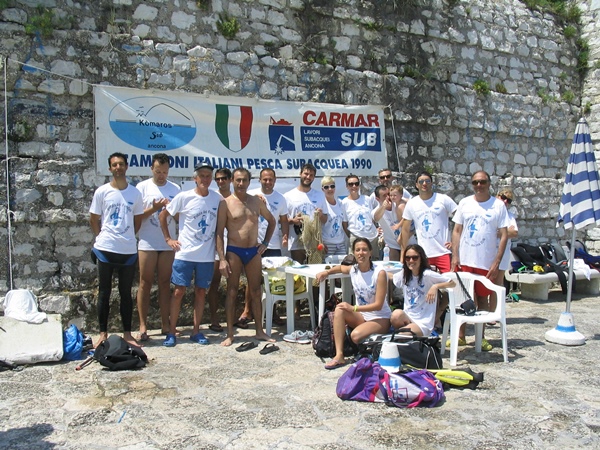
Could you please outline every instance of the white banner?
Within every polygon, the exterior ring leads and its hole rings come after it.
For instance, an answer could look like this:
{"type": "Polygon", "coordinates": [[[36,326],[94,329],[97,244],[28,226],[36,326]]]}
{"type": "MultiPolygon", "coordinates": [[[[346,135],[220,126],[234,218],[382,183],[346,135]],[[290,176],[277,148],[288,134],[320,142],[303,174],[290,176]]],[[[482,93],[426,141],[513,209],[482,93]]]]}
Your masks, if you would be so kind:
{"type": "Polygon", "coordinates": [[[169,156],[171,164],[170,176],[190,177],[194,166],[201,162],[208,162],[216,168],[225,167],[229,168],[246,167],[255,177],[265,167],[274,168],[278,177],[297,177],[304,163],[311,163],[317,167],[317,175],[344,176],[350,173],[361,175],[372,175],[387,165],[384,137],[385,133],[383,110],[382,106],[356,106],[259,100],[240,97],[207,96],[189,93],[97,86],[94,89],[96,124],[96,141],[97,173],[109,176],[107,157],[116,150],[129,156],[129,175],[147,176],[153,154],[163,152],[169,156]]]}

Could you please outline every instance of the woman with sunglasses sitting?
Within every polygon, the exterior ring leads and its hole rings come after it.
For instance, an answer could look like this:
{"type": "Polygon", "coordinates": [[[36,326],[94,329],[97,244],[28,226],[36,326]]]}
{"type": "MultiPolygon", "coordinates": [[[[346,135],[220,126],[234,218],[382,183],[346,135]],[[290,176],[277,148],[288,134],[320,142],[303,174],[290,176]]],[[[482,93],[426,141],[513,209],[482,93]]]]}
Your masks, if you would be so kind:
{"type": "Polygon", "coordinates": [[[326,255],[347,255],[347,248],[346,240],[348,233],[348,223],[344,209],[342,207],[341,201],[336,198],[336,187],[335,180],[329,176],[324,176],[320,183],[327,202],[327,221],[322,227],[322,242],[324,245],[324,251],[326,255]]]}
{"type": "Polygon", "coordinates": [[[382,265],[375,268],[371,260],[372,252],[371,242],[365,238],[358,237],[353,241],[352,250],[357,263],[351,266],[337,265],[316,275],[316,279],[319,283],[330,275],[337,273],[349,274],[352,284],[357,304],[342,302],[337,305],[334,313],[333,328],[336,351],[335,357],[324,366],[329,370],[346,365],[343,349],[347,326],[352,329],[350,336],[353,342],[357,343],[365,339],[372,334],[383,334],[389,332],[391,311],[387,299],[387,275],[382,265]]]}
{"type": "Polygon", "coordinates": [[[404,252],[404,267],[392,277],[396,287],[403,289],[404,297],[404,310],[398,309],[394,310],[391,317],[391,324],[397,330],[401,328],[408,328],[418,336],[429,336],[434,327],[438,294],[440,289],[455,287],[454,283],[448,274],[441,274],[431,270],[427,257],[422,247],[416,244],[412,244],[407,246],[404,252]]]}

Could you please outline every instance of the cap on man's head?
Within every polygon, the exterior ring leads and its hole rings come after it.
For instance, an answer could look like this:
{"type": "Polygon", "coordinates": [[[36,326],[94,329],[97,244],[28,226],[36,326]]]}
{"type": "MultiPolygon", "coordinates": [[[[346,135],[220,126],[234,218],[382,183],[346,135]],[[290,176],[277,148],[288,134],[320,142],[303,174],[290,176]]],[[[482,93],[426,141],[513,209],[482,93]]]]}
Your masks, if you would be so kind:
{"type": "Polygon", "coordinates": [[[208,169],[211,171],[215,170],[214,169],[213,166],[206,162],[200,162],[202,163],[198,163],[194,168],[194,171],[197,171],[201,169],[208,169]]]}

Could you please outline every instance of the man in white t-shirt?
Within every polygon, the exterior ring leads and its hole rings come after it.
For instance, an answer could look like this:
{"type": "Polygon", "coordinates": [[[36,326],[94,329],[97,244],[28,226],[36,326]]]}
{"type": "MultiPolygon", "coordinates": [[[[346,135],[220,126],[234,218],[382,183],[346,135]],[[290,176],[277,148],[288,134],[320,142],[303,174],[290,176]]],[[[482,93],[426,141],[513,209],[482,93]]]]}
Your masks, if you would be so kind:
{"type": "MultiPolygon", "coordinates": [[[[490,194],[490,186],[491,182],[489,174],[484,171],[477,171],[472,176],[472,184],[475,195],[467,197],[460,201],[453,219],[455,224],[452,235],[452,271],[458,271],[469,272],[484,276],[495,283],[508,238],[507,229],[509,222],[507,211],[503,202],[490,194]]],[[[489,310],[488,298],[492,292],[477,282],[475,286],[475,300],[479,310],[489,310]]],[[[466,345],[464,330],[464,325],[459,332],[459,345],[466,345]]],[[[490,351],[493,347],[484,339],[482,343],[482,351],[490,351]]]]}
{"type": "MultiPolygon", "coordinates": [[[[211,282],[211,286],[206,296],[209,304],[210,322],[211,322],[208,328],[212,331],[219,333],[224,331],[224,330],[219,321],[218,313],[219,301],[218,291],[220,286],[222,277],[219,268],[219,262],[218,255],[215,256],[213,275],[211,282]]],[[[217,186],[219,194],[225,199],[231,195],[232,171],[228,168],[220,168],[215,171],[214,180],[217,186]]]]}
{"type": "Polygon", "coordinates": [[[191,285],[193,277],[195,287],[193,329],[190,339],[194,342],[203,345],[209,344],[209,340],[199,331],[205,304],[206,291],[210,286],[214,268],[215,246],[215,236],[219,204],[223,200],[220,194],[209,189],[212,179],[213,167],[206,163],[200,163],[195,167],[194,178],[196,185],[195,189],[179,193],[158,216],[165,241],[175,252],[171,281],[174,287],[170,303],[170,328],[163,345],[167,347],[172,347],[176,345],[176,328],[181,306],[181,302],[187,287],[191,285]],[[178,222],[178,239],[173,239],[168,228],[168,216],[174,216],[178,222]]]}
{"type": "MultiPolygon", "coordinates": [[[[389,188],[393,185],[393,175],[391,169],[387,168],[378,170],[379,184],[385,186],[389,188]]],[[[372,210],[378,207],[378,202],[376,197],[375,192],[372,192],[369,198],[372,210]]],[[[408,200],[413,196],[406,190],[408,189],[403,189],[402,197],[408,200]]]]}
{"type": "Polygon", "coordinates": [[[409,243],[411,225],[413,225],[417,236],[417,240],[426,253],[430,264],[434,265],[443,273],[449,272],[451,268],[451,246],[449,228],[449,220],[457,207],[456,203],[447,195],[433,192],[433,179],[430,173],[423,171],[418,174],[415,183],[419,195],[410,199],[404,208],[401,238],[402,242],[402,248],[406,248],[409,243]]]}
{"type": "MultiPolygon", "coordinates": [[[[152,177],[137,184],[136,188],[141,192],[144,204],[144,210],[142,223],[138,233],[139,240],[138,247],[140,278],[137,294],[137,304],[140,321],[139,338],[142,342],[148,340],[147,321],[150,299],[150,293],[156,274],[158,289],[158,301],[161,317],[162,333],[166,334],[169,330],[169,314],[170,280],[174,255],[173,249],[166,243],[161,230],[158,216],[160,212],[180,191],[180,187],[167,179],[169,171],[169,157],[163,153],[158,153],[153,156],[151,168],[152,177]]],[[[168,222],[169,229],[172,236],[176,235],[176,224],[172,217],[169,217],[168,222]]]]}
{"type": "Polygon", "coordinates": [[[401,218],[398,213],[398,210],[393,203],[390,197],[390,190],[385,185],[380,185],[375,190],[375,195],[379,203],[377,208],[373,209],[371,213],[374,221],[378,223],[383,232],[383,237],[385,245],[390,249],[389,259],[392,261],[400,261],[400,246],[397,241],[401,231],[398,228],[401,218]]]}
{"type": "Polygon", "coordinates": [[[289,228],[289,232],[288,247],[290,251],[292,259],[303,264],[306,262],[306,251],[299,239],[303,222],[303,214],[312,217],[316,213],[321,224],[327,223],[327,206],[325,197],[322,191],[310,188],[316,176],[316,169],[314,165],[307,163],[302,166],[300,173],[300,182],[298,186],[284,194],[285,199],[287,203],[289,228]]]}
{"type": "Polygon", "coordinates": [[[90,226],[95,237],[92,253],[93,260],[97,263],[99,288],[98,297],[98,312],[100,336],[95,347],[108,338],[108,322],[113,271],[116,271],[118,276],[118,287],[121,299],[120,311],[123,328],[123,337],[131,345],[138,345],[131,333],[133,308],[132,287],[137,257],[137,244],[135,236],[141,225],[144,208],[142,196],[138,190],[127,182],[126,175],[128,167],[127,156],[121,153],[113,153],[108,157],[109,169],[112,175],[112,180],[95,191],[90,209],[90,226]]]}
{"type": "MultiPolygon", "coordinates": [[[[457,204],[448,195],[433,192],[433,177],[429,172],[423,171],[417,174],[415,185],[419,195],[410,199],[404,208],[403,215],[402,232],[400,237],[403,249],[409,245],[409,235],[411,227],[414,226],[417,240],[427,255],[430,264],[435,266],[442,273],[451,272],[451,245],[449,223],[450,218],[457,208],[457,204]]],[[[447,293],[440,293],[436,312],[435,327],[438,331],[441,326],[441,317],[445,312],[448,302],[447,293]]]]}

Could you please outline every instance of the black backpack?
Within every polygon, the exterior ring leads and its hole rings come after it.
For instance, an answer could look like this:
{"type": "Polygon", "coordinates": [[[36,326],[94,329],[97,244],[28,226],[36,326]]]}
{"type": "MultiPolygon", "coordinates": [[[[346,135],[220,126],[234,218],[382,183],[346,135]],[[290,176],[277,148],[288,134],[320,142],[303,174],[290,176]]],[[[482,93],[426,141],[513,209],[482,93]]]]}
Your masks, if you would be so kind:
{"type": "Polygon", "coordinates": [[[558,252],[558,247],[551,244],[544,244],[540,247],[522,243],[520,243],[510,249],[516,257],[527,269],[533,269],[533,265],[539,265],[544,269],[544,273],[556,272],[563,294],[567,293],[567,281],[565,271],[568,270],[568,263],[562,247],[558,252]],[[555,262],[547,257],[549,256],[555,259],[562,258],[562,260],[555,262]]]}
{"type": "MultiPolygon", "coordinates": [[[[319,325],[315,328],[312,340],[312,346],[317,356],[323,358],[327,357],[331,358],[335,356],[336,352],[334,339],[333,326],[334,311],[337,304],[341,300],[333,293],[331,297],[326,303],[326,309],[320,320],[319,325]]],[[[358,350],[358,346],[352,341],[346,332],[344,344],[344,356],[351,356],[356,354],[358,350]]]]}
{"type": "Polygon", "coordinates": [[[147,355],[141,348],[129,345],[123,338],[117,335],[111,335],[97,347],[94,353],[93,358],[98,361],[101,365],[106,367],[111,371],[135,369],[145,367],[148,361],[147,355]]]}

